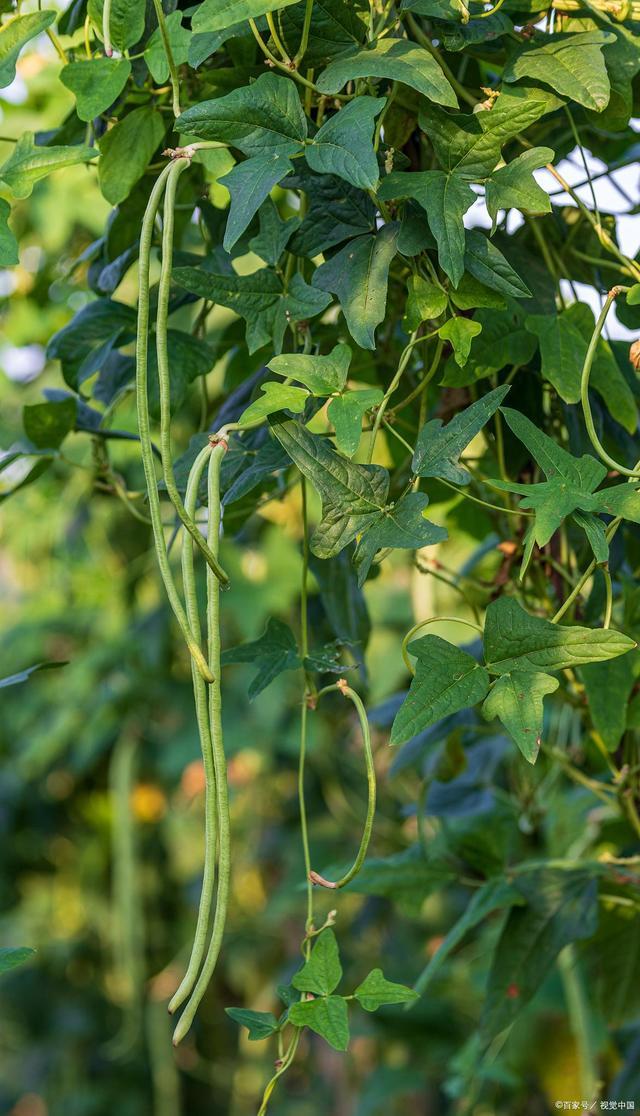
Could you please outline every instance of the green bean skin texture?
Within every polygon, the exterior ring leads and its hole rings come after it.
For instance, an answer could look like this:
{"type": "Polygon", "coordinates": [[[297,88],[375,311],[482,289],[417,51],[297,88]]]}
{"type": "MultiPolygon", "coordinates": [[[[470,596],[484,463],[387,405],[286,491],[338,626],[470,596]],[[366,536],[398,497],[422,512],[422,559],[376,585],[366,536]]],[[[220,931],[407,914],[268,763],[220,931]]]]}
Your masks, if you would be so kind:
{"type": "MultiPolygon", "coordinates": [[[[195,706],[205,775],[205,846],[203,879],[195,933],[190,959],[184,978],[168,1005],[169,1012],[173,1014],[189,996],[195,984],[206,949],[214,890],[217,832],[216,791],[212,741],[209,720],[207,688],[193,663],[192,674],[195,706]]],[[[194,634],[200,640],[200,626],[194,565],[194,544],[191,534],[184,530],[182,545],[182,571],[188,619],[194,634]]],[[[206,445],[194,462],[189,475],[185,499],[186,512],[194,519],[202,474],[212,452],[211,445],[206,445]]]]}
{"type": "MultiPolygon", "coordinates": [[[[218,878],[215,913],[208,951],[197,982],[174,1031],[173,1042],[176,1046],[187,1033],[213,974],[221,948],[227,912],[230,883],[230,828],[226,760],[223,741],[220,675],[220,583],[211,569],[207,566],[207,619],[209,666],[215,680],[209,688],[209,720],[211,731],[215,777],[218,832],[218,878]]],[[[214,553],[218,552],[220,524],[220,470],[222,458],[227,448],[225,440],[220,440],[211,451],[208,474],[208,505],[209,509],[208,542],[214,553]]]]}
{"type": "Polygon", "coordinates": [[[178,158],[171,164],[167,179],[164,208],[164,220],[162,246],[162,262],[158,293],[156,333],[156,342],[160,403],[160,442],[164,479],[168,495],[181,521],[203,553],[208,564],[220,581],[226,586],[229,579],[211,548],[204,540],[194,521],[188,516],[176,484],[172,461],[170,395],[170,375],[167,334],[172,265],[175,199],[178,180],[181,174],[190,164],[189,158],[178,158]]]}
{"type": "Polygon", "coordinates": [[[313,883],[332,889],[339,889],[347,885],[360,871],[365,860],[372,833],[376,803],[376,780],[369,725],[365,709],[360,696],[343,682],[327,686],[318,693],[317,700],[326,694],[332,692],[340,692],[354,704],[361,726],[367,776],[368,794],[367,811],[361,841],[355,860],[347,872],[338,881],[332,882],[313,871],[308,874],[313,883]]]}
{"type": "Polygon", "coordinates": [[[139,258],[139,292],[136,349],[136,386],[138,429],[156,552],[161,575],[170,604],[194,662],[205,681],[211,683],[213,678],[205,657],[190,627],[171,571],[161,515],[151,439],[147,389],[149,305],[149,267],[154,224],[162,193],[172,165],[168,164],[160,174],[152,190],[142,223],[139,258]]]}

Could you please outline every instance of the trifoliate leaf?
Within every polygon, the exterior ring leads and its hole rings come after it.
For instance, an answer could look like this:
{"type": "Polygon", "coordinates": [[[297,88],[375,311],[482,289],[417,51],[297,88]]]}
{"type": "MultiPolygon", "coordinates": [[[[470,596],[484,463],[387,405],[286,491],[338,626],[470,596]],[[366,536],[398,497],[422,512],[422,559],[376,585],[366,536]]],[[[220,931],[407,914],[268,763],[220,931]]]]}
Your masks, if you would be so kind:
{"type": "Polygon", "coordinates": [[[463,216],[477,197],[467,182],[458,174],[435,170],[419,172],[392,172],[383,181],[377,194],[384,200],[402,197],[414,198],[425,210],[431,231],[436,239],[440,264],[455,286],[459,283],[464,270],[465,230],[462,221],[463,216]]]}

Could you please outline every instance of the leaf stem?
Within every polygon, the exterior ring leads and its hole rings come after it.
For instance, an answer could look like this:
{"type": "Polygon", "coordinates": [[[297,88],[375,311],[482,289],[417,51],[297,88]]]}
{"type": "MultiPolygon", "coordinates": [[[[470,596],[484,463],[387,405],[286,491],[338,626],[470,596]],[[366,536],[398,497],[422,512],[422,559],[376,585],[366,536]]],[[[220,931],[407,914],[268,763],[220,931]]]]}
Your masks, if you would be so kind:
{"type": "Polygon", "coordinates": [[[295,66],[298,67],[304,56],[308,46],[309,38],[313,9],[314,0],[306,0],[304,17],[300,43],[298,50],[293,60],[295,66]]]}
{"type": "Polygon", "coordinates": [[[156,15],[161,38],[168,63],[172,93],[172,106],[174,115],[176,118],[181,115],[180,100],[179,77],[169,37],[165,15],[162,5],[162,0],[153,0],[156,15]]]}

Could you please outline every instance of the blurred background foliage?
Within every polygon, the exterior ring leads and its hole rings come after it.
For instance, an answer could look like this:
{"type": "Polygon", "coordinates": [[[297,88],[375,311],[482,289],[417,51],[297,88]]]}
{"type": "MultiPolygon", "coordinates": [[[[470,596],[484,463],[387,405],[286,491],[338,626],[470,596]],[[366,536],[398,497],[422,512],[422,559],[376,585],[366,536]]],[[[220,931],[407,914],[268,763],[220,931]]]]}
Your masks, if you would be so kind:
{"type": "MultiPolygon", "coordinates": [[[[42,660],[64,660],[68,665],[2,691],[0,801],[3,868],[0,884],[0,942],[35,948],[32,961],[1,978],[0,1111],[15,1116],[249,1116],[271,1071],[272,1049],[253,1042],[220,1009],[227,1004],[277,1011],[273,990],[296,970],[304,904],[295,782],[300,689],[294,673],[283,674],[251,704],[246,697],[251,666],[225,668],[225,715],[235,851],[231,910],[223,955],[193,1032],[173,1055],[166,1004],[182,973],[195,918],[202,864],[203,784],[187,654],[173,634],[147,532],[113,493],[95,491],[91,441],[76,433],[46,473],[2,505],[0,567],[1,608],[0,677],[42,660]]],[[[399,650],[402,635],[418,617],[454,610],[446,569],[474,568],[464,583],[471,607],[454,604],[459,615],[471,617],[503,562],[489,518],[471,503],[452,501],[444,489],[431,518],[448,524],[451,539],[437,548],[438,578],[395,558],[364,589],[372,632],[360,617],[370,701],[382,731],[373,734],[380,791],[371,856],[394,859],[380,872],[365,871],[340,897],[337,928],[347,975],[354,982],[379,963],[391,980],[413,981],[467,902],[468,890],[454,882],[442,890],[443,862],[472,875],[543,849],[560,857],[590,830],[597,852],[624,847],[623,824],[600,811],[588,791],[551,771],[545,756],[531,769],[490,727],[459,724],[448,735],[394,755],[386,746],[387,700],[407,682],[399,650]],[[407,867],[417,841],[446,838],[447,854],[417,879],[407,867]],[[468,767],[451,795],[446,780],[456,767],[461,741],[469,745],[468,767]]],[[[315,1057],[299,1059],[273,1105],[279,1116],[393,1116],[400,1113],[544,1114],[557,1098],[579,1096],[576,1045],[566,1021],[560,977],[554,972],[515,1025],[506,1051],[497,1047],[478,1069],[474,1036],[493,946],[503,921],[500,914],[466,939],[410,1014],[397,1007],[353,1019],[354,1039],[347,1059],[307,1033],[315,1057]]],[[[59,371],[45,363],[44,344],[86,301],[86,264],[71,265],[101,232],[108,212],[89,169],[78,167],[50,177],[16,213],[14,227],[22,246],[20,266],[1,275],[0,446],[5,451],[22,436],[21,408],[41,400],[43,387],[60,387],[59,371]]],[[[297,626],[300,574],[299,493],[296,489],[246,522],[239,544],[225,539],[223,557],[235,590],[223,597],[223,644],[257,638],[271,615],[297,626]]],[[[337,700],[312,715],[307,797],[315,864],[346,862],[358,839],[366,802],[357,723],[337,700]]],[[[1,125],[12,133],[59,126],[73,100],[56,79],[60,66],[48,43],[22,56],[1,125]]],[[[637,1090],[640,1037],[632,1003],[623,1005],[613,1038],[593,1005],[610,1097],[631,1098],[637,1090]]],[[[636,977],[628,952],[640,950],[640,939],[617,909],[614,922],[621,946],[598,959],[605,997],[636,977]]],[[[311,623],[321,639],[329,608],[342,609],[338,587],[312,584],[311,623]]],[[[132,489],[143,486],[136,444],[121,442],[111,450],[113,463],[132,489]]],[[[202,404],[194,391],[175,420],[175,449],[185,449],[202,404]]],[[[211,399],[239,377],[232,361],[218,363],[206,379],[211,399]]],[[[570,739],[578,728],[551,704],[550,738],[570,739]]],[[[117,297],[133,304],[135,275],[129,271],[117,297]]],[[[135,430],[133,405],[120,407],[119,426],[135,430]]],[[[326,915],[336,898],[328,892],[317,900],[326,915]]],[[[229,323],[223,311],[212,325],[229,323]]]]}

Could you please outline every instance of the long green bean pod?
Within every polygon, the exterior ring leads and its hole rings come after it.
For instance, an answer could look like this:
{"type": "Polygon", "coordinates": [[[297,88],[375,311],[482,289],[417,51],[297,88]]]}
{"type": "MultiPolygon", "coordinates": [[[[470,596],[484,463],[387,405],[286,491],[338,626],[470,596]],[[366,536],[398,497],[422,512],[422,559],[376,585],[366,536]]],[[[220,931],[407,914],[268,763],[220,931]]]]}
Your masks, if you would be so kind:
{"type": "Polygon", "coordinates": [[[110,59],[113,54],[113,49],[111,41],[110,30],[111,4],[111,0],[104,0],[102,16],[102,25],[104,49],[105,55],[110,59]]]}
{"type": "MultiPolygon", "coordinates": [[[[206,950],[214,888],[217,832],[215,774],[208,705],[207,688],[194,665],[192,665],[193,689],[205,776],[205,846],[203,879],[195,933],[190,959],[185,976],[169,1004],[168,1009],[171,1014],[182,1004],[192,991],[206,950]]],[[[200,627],[194,566],[194,546],[192,536],[185,530],[183,534],[182,551],[182,573],[188,619],[194,634],[200,640],[200,627]]],[[[195,459],[188,478],[185,500],[186,512],[194,519],[202,474],[212,452],[212,448],[208,443],[195,459]]]]}
{"type": "MultiPolygon", "coordinates": [[[[220,668],[221,643],[220,636],[220,583],[209,566],[207,572],[207,618],[209,665],[215,680],[209,689],[209,713],[215,774],[218,835],[218,877],[215,912],[211,937],[206,957],[198,980],[174,1032],[173,1041],[176,1046],[188,1031],[214,971],[221,947],[228,904],[230,881],[230,828],[226,760],[223,743],[220,668]]],[[[219,543],[220,519],[220,466],[227,447],[224,438],[213,442],[208,471],[208,544],[217,555],[219,543]]]]}
{"type": "Polygon", "coordinates": [[[206,543],[192,518],[187,513],[176,484],[172,460],[170,394],[170,373],[167,334],[172,266],[175,198],[178,179],[191,161],[188,157],[174,159],[169,171],[165,194],[161,273],[159,282],[156,330],[156,345],[159,383],[160,411],[160,441],[164,479],[168,495],[181,521],[203,553],[208,564],[220,582],[227,586],[229,579],[210,546],[206,543]]]}
{"type": "Polygon", "coordinates": [[[367,811],[360,845],[354,863],[338,881],[330,881],[313,870],[309,872],[310,882],[332,889],[338,889],[344,887],[359,873],[365,860],[372,832],[376,802],[376,780],[369,725],[365,709],[361,699],[357,693],[347,685],[343,679],[337,683],[326,687],[319,691],[316,701],[326,694],[333,692],[340,692],[353,703],[357,712],[363,736],[363,744],[367,776],[368,792],[367,811]]]}
{"type": "Polygon", "coordinates": [[[169,163],[160,174],[152,190],[144,216],[141,231],[139,255],[139,289],[136,352],[136,385],[138,425],[142,457],[148,496],[149,508],[159,568],[169,601],[191,655],[205,681],[212,682],[213,677],[201,648],[191,630],[171,571],[161,515],[151,439],[147,387],[149,305],[149,269],[154,223],[166,181],[173,167],[169,163]]]}

